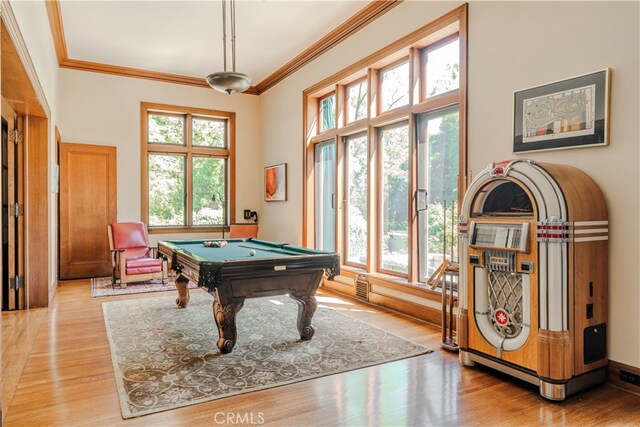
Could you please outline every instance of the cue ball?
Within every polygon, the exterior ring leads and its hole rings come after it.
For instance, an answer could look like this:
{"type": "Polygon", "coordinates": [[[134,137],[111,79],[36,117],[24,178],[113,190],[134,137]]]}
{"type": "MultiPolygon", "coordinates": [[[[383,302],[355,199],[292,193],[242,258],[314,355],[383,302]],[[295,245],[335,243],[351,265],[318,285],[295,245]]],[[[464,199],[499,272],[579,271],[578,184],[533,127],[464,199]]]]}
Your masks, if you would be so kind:
{"type": "Polygon", "coordinates": [[[254,256],[256,255],[256,251],[254,250],[250,250],[249,253],[250,256],[254,256]]]}

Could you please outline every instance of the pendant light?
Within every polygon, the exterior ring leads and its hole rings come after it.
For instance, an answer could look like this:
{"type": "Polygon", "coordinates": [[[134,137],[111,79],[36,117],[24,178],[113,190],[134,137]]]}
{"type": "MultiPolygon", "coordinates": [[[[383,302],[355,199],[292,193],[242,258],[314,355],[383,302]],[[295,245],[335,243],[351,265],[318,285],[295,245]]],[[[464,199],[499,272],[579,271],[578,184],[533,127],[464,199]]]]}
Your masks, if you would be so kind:
{"type": "Polygon", "coordinates": [[[247,74],[236,72],[235,47],[235,0],[230,0],[231,53],[232,57],[232,71],[227,71],[227,52],[226,31],[227,27],[226,12],[226,0],[222,0],[223,40],[224,71],[210,74],[206,77],[206,81],[214,90],[230,94],[242,92],[246,91],[252,85],[252,80],[247,74]]]}

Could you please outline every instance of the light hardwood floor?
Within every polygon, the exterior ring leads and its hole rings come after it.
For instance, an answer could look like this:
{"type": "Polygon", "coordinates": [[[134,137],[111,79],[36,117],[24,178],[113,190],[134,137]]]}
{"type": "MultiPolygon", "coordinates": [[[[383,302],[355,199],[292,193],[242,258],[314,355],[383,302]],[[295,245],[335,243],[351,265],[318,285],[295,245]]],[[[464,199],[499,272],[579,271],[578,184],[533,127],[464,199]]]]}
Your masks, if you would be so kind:
{"type": "Polygon", "coordinates": [[[256,424],[298,426],[335,425],[361,426],[402,425],[416,426],[445,425],[640,425],[640,397],[617,389],[608,384],[578,394],[561,403],[548,402],[539,396],[535,387],[490,370],[460,367],[456,355],[440,349],[440,330],[423,323],[323,291],[318,302],[344,311],[374,325],[434,349],[434,353],[373,367],[209,402],[128,420],[121,418],[108,343],[100,303],[114,299],[156,297],[161,293],[121,297],[91,299],[88,281],[62,282],[52,307],[23,313],[3,313],[3,409],[5,426],[113,426],[117,425],[202,426],[241,424],[256,424]]]}

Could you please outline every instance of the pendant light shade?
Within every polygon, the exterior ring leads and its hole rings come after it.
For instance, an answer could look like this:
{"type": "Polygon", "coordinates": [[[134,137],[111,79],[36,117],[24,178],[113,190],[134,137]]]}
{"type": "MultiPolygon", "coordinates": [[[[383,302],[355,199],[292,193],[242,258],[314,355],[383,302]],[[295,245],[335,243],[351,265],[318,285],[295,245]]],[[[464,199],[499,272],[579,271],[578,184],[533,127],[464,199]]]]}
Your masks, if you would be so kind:
{"type": "Polygon", "coordinates": [[[215,90],[221,92],[225,92],[229,94],[247,91],[246,90],[252,85],[252,80],[247,74],[236,72],[218,72],[209,74],[206,78],[207,83],[215,90]]]}
{"type": "Polygon", "coordinates": [[[229,94],[243,92],[247,90],[252,85],[252,80],[247,74],[236,72],[235,49],[235,0],[230,0],[231,51],[232,59],[232,71],[227,71],[226,28],[227,28],[226,9],[226,1],[222,0],[222,11],[223,47],[224,71],[210,74],[205,78],[207,82],[214,90],[229,94]]]}

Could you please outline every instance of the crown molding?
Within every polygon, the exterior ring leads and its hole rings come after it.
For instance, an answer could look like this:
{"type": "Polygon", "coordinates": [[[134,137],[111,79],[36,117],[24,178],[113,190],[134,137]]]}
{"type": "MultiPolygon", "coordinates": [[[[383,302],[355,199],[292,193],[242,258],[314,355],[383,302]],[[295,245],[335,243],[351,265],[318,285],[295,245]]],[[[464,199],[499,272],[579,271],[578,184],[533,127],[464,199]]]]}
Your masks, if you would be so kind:
{"type": "MultiPolygon", "coordinates": [[[[258,95],[264,92],[321,55],[402,2],[404,0],[373,0],[366,6],[317,42],[259,83],[242,93],[258,95]]],[[[156,81],[209,88],[204,78],[153,71],[115,65],[73,59],[68,56],[59,0],[51,0],[45,2],[59,66],[63,68],[122,76],[147,79],[156,81]]],[[[3,4],[7,0],[2,0],[3,4]]]]}
{"type": "Polygon", "coordinates": [[[307,64],[311,62],[333,47],[337,45],[365,26],[377,19],[396,6],[400,4],[403,0],[374,0],[346,21],[337,27],[317,42],[301,53],[255,86],[261,94],[307,64]]]}

